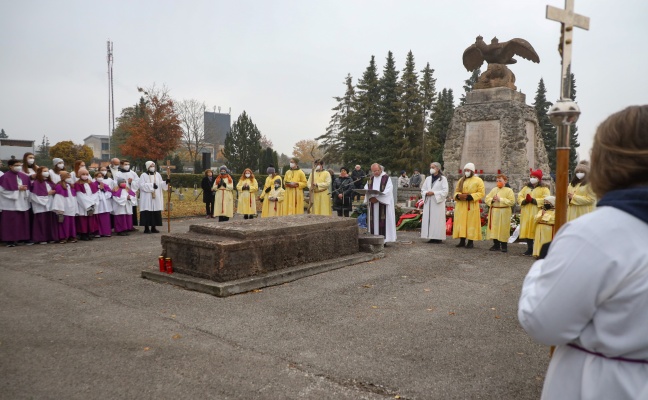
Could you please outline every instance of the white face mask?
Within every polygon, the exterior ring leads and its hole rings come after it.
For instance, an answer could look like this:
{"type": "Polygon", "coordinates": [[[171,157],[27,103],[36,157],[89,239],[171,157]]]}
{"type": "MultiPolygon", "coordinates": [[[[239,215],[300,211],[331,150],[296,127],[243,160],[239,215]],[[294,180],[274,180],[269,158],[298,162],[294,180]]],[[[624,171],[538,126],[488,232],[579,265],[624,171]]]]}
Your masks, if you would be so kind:
{"type": "Polygon", "coordinates": [[[579,180],[584,178],[585,177],[585,173],[584,173],[578,172],[580,173],[576,173],[576,176],[579,180]]]}
{"type": "Polygon", "coordinates": [[[295,168],[295,163],[292,163],[291,161],[290,166],[291,168],[295,168]]]}
{"type": "Polygon", "coordinates": [[[433,168],[432,168],[429,170],[431,175],[435,175],[436,174],[436,170],[433,168]]]}
{"type": "Polygon", "coordinates": [[[82,175],[81,178],[83,180],[88,180],[89,176],[87,175],[82,175]]]}
{"type": "Polygon", "coordinates": [[[18,172],[22,171],[22,166],[14,166],[13,169],[13,171],[18,172]]]}
{"type": "Polygon", "coordinates": [[[42,172],[42,176],[45,178],[49,177],[50,176],[49,172],[42,172]]]}
{"type": "Polygon", "coordinates": [[[530,178],[530,183],[534,185],[538,183],[538,179],[534,177],[532,178],[530,178]]]}
{"type": "Polygon", "coordinates": [[[155,167],[150,167],[148,170],[151,172],[155,172],[155,167]]]}
{"type": "Polygon", "coordinates": [[[72,178],[68,178],[64,181],[67,183],[70,184],[74,183],[73,182],[72,178]]]}
{"type": "Polygon", "coordinates": [[[124,165],[123,168],[125,171],[129,171],[130,167],[130,165],[124,165]]]}
{"type": "Polygon", "coordinates": [[[466,178],[469,178],[471,175],[472,171],[465,171],[464,174],[466,178]]]}
{"type": "Polygon", "coordinates": [[[275,189],[277,189],[281,186],[278,184],[276,184],[274,185],[275,189]]]}
{"type": "Polygon", "coordinates": [[[250,177],[250,173],[246,173],[245,176],[246,177],[250,177]]]}
{"type": "Polygon", "coordinates": [[[96,181],[100,183],[103,182],[104,179],[102,177],[98,177],[97,179],[96,177],[96,181]]]}
{"type": "Polygon", "coordinates": [[[27,160],[27,164],[29,165],[33,165],[34,163],[34,159],[32,158],[28,158],[27,160]]]}
{"type": "Polygon", "coordinates": [[[58,163],[57,166],[59,169],[63,169],[64,167],[64,163],[58,163]]]}
{"type": "Polygon", "coordinates": [[[317,167],[316,165],[316,171],[320,171],[322,168],[322,167],[318,165],[317,167]]]}
{"type": "Polygon", "coordinates": [[[107,172],[108,171],[100,171],[103,176],[106,176],[107,172]]]}

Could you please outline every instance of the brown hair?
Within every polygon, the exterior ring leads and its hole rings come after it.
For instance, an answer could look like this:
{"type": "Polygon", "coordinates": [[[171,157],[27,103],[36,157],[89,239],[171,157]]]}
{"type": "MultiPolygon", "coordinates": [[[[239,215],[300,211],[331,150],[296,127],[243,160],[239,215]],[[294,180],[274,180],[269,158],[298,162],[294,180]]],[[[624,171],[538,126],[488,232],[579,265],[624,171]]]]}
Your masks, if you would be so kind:
{"type": "Polygon", "coordinates": [[[213,171],[210,169],[206,169],[204,172],[204,176],[207,177],[207,173],[210,172],[212,172],[212,176],[213,175],[213,171]]]}
{"type": "Polygon", "coordinates": [[[80,165],[86,163],[82,160],[76,160],[74,164],[74,171],[75,175],[78,175],[79,173],[80,165]]]}
{"type": "Polygon", "coordinates": [[[648,184],[648,105],[629,107],[610,116],[598,126],[591,153],[590,182],[593,190],[599,198],[610,191],[641,185],[648,184]]]}
{"type": "Polygon", "coordinates": [[[500,178],[504,180],[504,181],[508,181],[508,177],[504,174],[498,174],[496,177],[496,179],[499,179],[500,178]]]}
{"type": "Polygon", "coordinates": [[[66,190],[67,190],[68,186],[66,179],[70,178],[71,176],[69,172],[65,171],[61,171],[60,176],[61,180],[57,183],[66,190]]]}
{"type": "Polygon", "coordinates": [[[35,172],[38,168],[38,167],[35,163],[30,166],[27,162],[27,158],[30,156],[34,156],[35,159],[34,153],[28,152],[24,154],[23,159],[22,171],[27,174],[29,174],[29,168],[32,168],[35,172]]]}
{"type": "Polygon", "coordinates": [[[48,181],[52,182],[51,181],[51,177],[48,176],[46,179],[42,174],[46,168],[48,171],[49,169],[50,168],[43,166],[39,167],[37,167],[36,172],[36,176],[35,180],[37,180],[41,182],[48,181]]]}

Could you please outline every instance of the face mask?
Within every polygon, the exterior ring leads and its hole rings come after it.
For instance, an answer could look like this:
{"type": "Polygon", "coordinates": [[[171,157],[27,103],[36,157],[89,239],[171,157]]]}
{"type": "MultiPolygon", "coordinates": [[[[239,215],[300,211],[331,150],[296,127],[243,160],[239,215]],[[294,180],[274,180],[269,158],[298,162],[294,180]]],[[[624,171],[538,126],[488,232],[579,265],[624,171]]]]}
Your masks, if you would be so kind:
{"type": "Polygon", "coordinates": [[[504,183],[502,182],[497,182],[497,187],[500,188],[504,187],[504,183]]]}
{"type": "Polygon", "coordinates": [[[322,167],[318,165],[316,168],[316,171],[320,171],[322,168],[322,167]]]}
{"type": "Polygon", "coordinates": [[[274,187],[276,189],[277,189],[281,186],[279,184],[275,184],[274,187]]]}
{"type": "Polygon", "coordinates": [[[155,172],[155,167],[152,167],[148,169],[150,172],[155,172]]]}
{"type": "Polygon", "coordinates": [[[63,169],[64,167],[64,163],[58,163],[57,166],[59,169],[63,169]]]}
{"type": "Polygon", "coordinates": [[[83,180],[88,180],[89,176],[87,175],[82,175],[81,178],[83,180]]]}
{"type": "Polygon", "coordinates": [[[436,169],[431,168],[429,171],[431,175],[436,175],[436,169]]]}
{"type": "Polygon", "coordinates": [[[96,177],[96,181],[100,183],[103,182],[104,179],[102,177],[98,177],[97,179],[96,177]]]}
{"type": "Polygon", "coordinates": [[[464,173],[466,178],[467,178],[471,177],[472,171],[465,171],[464,173]]]}
{"type": "Polygon", "coordinates": [[[291,168],[295,168],[296,164],[291,162],[290,165],[291,168]]]}
{"type": "Polygon", "coordinates": [[[50,176],[49,172],[43,172],[42,175],[45,179],[46,178],[50,176]]]}
{"type": "Polygon", "coordinates": [[[534,177],[532,178],[530,178],[530,183],[534,185],[538,183],[538,179],[534,177]]]}
{"type": "Polygon", "coordinates": [[[13,171],[18,172],[19,172],[23,169],[22,168],[21,166],[14,166],[13,169],[13,171]]]}
{"type": "Polygon", "coordinates": [[[246,173],[245,176],[246,177],[250,178],[248,177],[250,177],[250,173],[246,173]]]}
{"type": "Polygon", "coordinates": [[[120,185],[119,183],[120,188],[126,188],[127,184],[126,186],[126,183],[121,183],[120,185]]]}
{"type": "Polygon", "coordinates": [[[29,165],[33,165],[34,163],[34,159],[32,158],[28,158],[27,160],[27,164],[29,165]]]}
{"type": "Polygon", "coordinates": [[[105,176],[106,176],[107,172],[108,171],[103,170],[99,172],[101,173],[101,174],[105,176]]]}
{"type": "Polygon", "coordinates": [[[544,209],[547,210],[551,209],[552,207],[552,205],[550,204],[544,204],[544,209]]]}
{"type": "Polygon", "coordinates": [[[64,181],[67,183],[70,184],[74,183],[73,182],[72,178],[68,178],[64,181]]]}
{"type": "Polygon", "coordinates": [[[221,171],[220,174],[222,175],[226,175],[226,171],[221,171]]]}
{"type": "Polygon", "coordinates": [[[130,167],[130,165],[124,165],[123,169],[126,171],[129,171],[130,167]]]}
{"type": "Polygon", "coordinates": [[[580,180],[584,178],[585,177],[585,173],[576,173],[576,177],[580,180]]]}

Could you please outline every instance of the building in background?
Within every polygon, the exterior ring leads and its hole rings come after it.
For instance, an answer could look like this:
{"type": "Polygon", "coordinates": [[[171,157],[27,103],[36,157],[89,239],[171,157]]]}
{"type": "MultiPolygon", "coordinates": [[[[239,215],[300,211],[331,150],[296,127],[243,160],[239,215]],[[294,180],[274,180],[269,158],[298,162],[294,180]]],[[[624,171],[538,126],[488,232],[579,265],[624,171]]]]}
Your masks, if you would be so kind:
{"type": "Polygon", "coordinates": [[[110,157],[109,148],[109,136],[105,135],[91,135],[84,139],[84,145],[88,146],[93,152],[94,160],[109,161],[110,157]]]}
{"type": "Polygon", "coordinates": [[[0,160],[6,161],[14,158],[22,160],[24,154],[28,152],[35,153],[34,140],[22,140],[18,139],[2,138],[0,141],[0,160]]]}
{"type": "Polygon", "coordinates": [[[224,145],[226,135],[230,132],[231,122],[231,116],[229,113],[211,112],[205,111],[204,114],[205,147],[210,146],[215,150],[212,154],[212,161],[213,161],[219,158],[219,151],[224,145]]]}

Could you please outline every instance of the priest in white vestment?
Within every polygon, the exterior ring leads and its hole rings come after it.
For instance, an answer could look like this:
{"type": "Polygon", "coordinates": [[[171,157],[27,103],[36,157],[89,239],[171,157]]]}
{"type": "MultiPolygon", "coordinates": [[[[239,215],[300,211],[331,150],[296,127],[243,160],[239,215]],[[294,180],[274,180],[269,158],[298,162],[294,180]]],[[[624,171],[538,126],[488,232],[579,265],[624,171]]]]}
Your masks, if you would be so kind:
{"type": "Polygon", "coordinates": [[[395,209],[394,201],[392,192],[393,186],[390,177],[383,171],[381,166],[375,163],[371,167],[372,174],[364,188],[370,190],[375,190],[382,193],[378,195],[366,195],[364,201],[368,205],[367,224],[372,235],[381,235],[385,237],[385,242],[396,242],[396,232],[395,209]]]}
{"type": "Polygon", "coordinates": [[[424,200],[423,215],[421,221],[421,238],[428,239],[428,243],[442,243],[446,238],[446,199],[449,191],[447,179],[441,171],[441,164],[437,162],[430,163],[430,176],[427,177],[421,189],[421,195],[424,200]]]}
{"type": "Polygon", "coordinates": [[[592,148],[590,184],[600,201],[597,209],[562,226],[551,243],[546,258],[535,262],[525,279],[519,303],[518,316],[520,323],[530,336],[543,344],[557,346],[550,363],[544,383],[542,399],[648,399],[648,164],[645,159],[648,152],[648,105],[630,107],[611,116],[598,127],[592,148]]]}

